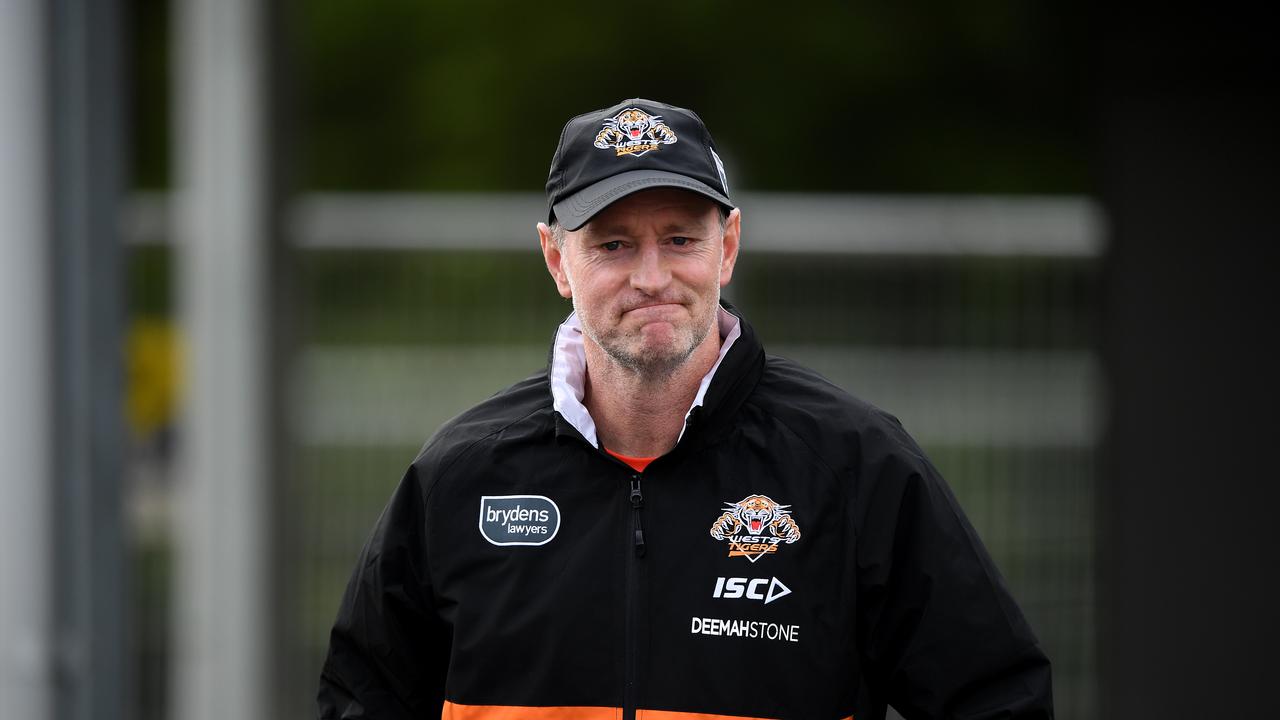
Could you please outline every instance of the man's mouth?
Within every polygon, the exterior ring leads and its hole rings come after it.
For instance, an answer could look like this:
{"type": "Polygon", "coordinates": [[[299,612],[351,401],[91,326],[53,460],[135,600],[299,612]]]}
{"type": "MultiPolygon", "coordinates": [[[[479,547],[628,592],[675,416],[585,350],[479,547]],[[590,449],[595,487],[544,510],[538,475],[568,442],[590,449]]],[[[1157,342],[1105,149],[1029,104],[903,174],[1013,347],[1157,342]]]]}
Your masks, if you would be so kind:
{"type": "Polygon", "coordinates": [[[664,302],[651,302],[632,306],[623,311],[626,313],[653,308],[662,308],[679,306],[681,303],[674,301],[668,301],[664,302]]]}

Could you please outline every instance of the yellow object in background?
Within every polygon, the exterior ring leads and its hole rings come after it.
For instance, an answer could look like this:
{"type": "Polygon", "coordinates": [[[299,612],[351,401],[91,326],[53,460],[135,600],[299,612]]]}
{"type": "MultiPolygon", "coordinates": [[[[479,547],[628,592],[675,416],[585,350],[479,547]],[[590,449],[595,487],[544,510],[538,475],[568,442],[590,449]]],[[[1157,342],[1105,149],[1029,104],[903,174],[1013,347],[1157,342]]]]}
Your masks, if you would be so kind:
{"type": "Polygon", "coordinates": [[[181,339],[176,325],[168,318],[136,318],[128,329],[126,344],[127,381],[126,390],[126,413],[129,426],[135,438],[144,439],[174,422],[182,392],[182,356],[181,339]]]}

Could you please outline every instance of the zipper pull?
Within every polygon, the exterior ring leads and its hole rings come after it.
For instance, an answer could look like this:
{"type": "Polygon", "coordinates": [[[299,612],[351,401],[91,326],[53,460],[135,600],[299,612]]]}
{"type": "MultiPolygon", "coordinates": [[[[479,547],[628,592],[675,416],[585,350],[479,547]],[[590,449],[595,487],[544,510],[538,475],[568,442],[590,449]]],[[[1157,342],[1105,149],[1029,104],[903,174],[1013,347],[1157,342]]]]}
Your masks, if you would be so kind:
{"type": "Polygon", "coordinates": [[[641,492],[640,483],[641,475],[633,474],[631,480],[630,500],[633,510],[633,528],[636,557],[643,557],[645,553],[645,542],[641,522],[641,509],[643,505],[643,497],[641,492]]]}

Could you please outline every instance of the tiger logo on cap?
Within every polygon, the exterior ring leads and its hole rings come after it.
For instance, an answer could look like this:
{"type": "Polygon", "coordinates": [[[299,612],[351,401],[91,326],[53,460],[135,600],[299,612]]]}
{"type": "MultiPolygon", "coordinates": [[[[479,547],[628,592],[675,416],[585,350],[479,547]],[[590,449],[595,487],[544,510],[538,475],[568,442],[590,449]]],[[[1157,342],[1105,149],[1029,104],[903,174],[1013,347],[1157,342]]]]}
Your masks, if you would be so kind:
{"type": "Polygon", "coordinates": [[[618,157],[626,155],[636,157],[657,149],[662,145],[677,143],[677,136],[663,121],[661,116],[649,114],[637,108],[628,108],[603,121],[603,126],[593,142],[595,147],[603,149],[614,148],[618,157]]]}

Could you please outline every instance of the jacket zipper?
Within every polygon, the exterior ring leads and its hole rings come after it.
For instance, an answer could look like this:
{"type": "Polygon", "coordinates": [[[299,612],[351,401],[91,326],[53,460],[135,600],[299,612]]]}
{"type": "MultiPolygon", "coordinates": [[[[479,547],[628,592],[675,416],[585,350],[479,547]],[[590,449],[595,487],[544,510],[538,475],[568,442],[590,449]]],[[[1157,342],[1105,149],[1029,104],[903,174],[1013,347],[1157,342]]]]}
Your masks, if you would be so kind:
{"type": "Polygon", "coordinates": [[[628,559],[625,606],[625,649],[624,668],[625,676],[623,720],[634,720],[637,711],[638,637],[638,596],[640,581],[640,561],[644,557],[646,548],[641,521],[641,509],[643,505],[643,496],[641,490],[641,474],[631,474],[629,499],[632,509],[631,539],[632,547],[628,559]]]}
{"type": "Polygon", "coordinates": [[[630,501],[633,511],[633,525],[634,553],[637,558],[644,557],[646,548],[641,521],[641,509],[643,505],[643,498],[640,485],[641,476],[635,473],[631,479],[630,501]]]}

